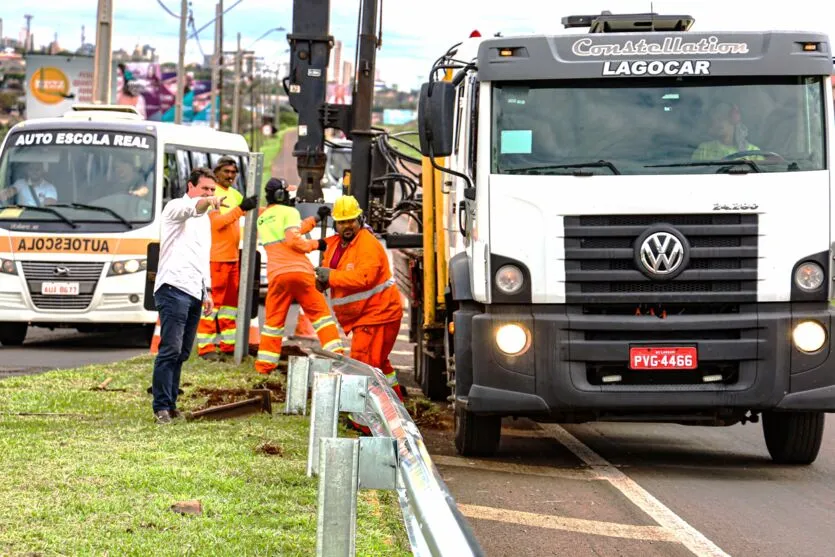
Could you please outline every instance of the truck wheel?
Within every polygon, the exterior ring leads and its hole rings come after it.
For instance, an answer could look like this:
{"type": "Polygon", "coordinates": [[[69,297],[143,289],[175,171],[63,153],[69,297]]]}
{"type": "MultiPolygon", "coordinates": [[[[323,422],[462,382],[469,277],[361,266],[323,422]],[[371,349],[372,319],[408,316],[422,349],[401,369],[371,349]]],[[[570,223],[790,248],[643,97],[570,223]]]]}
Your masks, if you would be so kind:
{"type": "Polygon", "coordinates": [[[28,328],[28,323],[0,323],[0,344],[7,346],[21,346],[25,339],[28,328]]]}
{"type": "MultiPolygon", "coordinates": [[[[446,365],[443,357],[431,357],[424,353],[419,356],[421,367],[421,388],[425,396],[433,401],[446,401],[451,392],[447,384],[446,365]]],[[[418,344],[418,351],[422,352],[421,348],[418,344]]]]}
{"type": "Polygon", "coordinates": [[[812,463],[817,458],[821,444],[825,420],[824,412],[763,412],[763,433],[768,450],[774,462],[782,464],[794,464],[807,465],[812,463]]]}
{"type": "Polygon", "coordinates": [[[463,456],[493,456],[498,450],[501,434],[501,416],[478,415],[468,411],[460,405],[455,404],[455,446],[458,453],[463,456]]]}

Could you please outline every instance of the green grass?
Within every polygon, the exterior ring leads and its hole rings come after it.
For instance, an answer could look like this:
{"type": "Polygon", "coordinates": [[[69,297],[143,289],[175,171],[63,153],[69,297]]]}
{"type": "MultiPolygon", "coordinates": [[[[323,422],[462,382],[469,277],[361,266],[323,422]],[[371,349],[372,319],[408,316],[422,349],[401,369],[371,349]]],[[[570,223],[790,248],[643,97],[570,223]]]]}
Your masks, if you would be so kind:
{"type": "MultiPolygon", "coordinates": [[[[148,393],[152,364],[150,355],[109,366],[92,366],[0,381],[0,450],[2,466],[0,489],[0,555],[313,555],[315,551],[317,490],[318,479],[305,476],[308,418],[281,415],[283,404],[274,404],[273,413],[218,421],[179,421],[162,427],[153,423],[148,393]],[[178,515],[169,509],[173,503],[197,499],[202,502],[202,516],[178,515]],[[107,392],[90,390],[108,377],[113,377],[107,392]],[[266,442],[277,448],[275,455],[259,450],[266,442]]],[[[410,555],[395,493],[363,491],[358,502],[357,555],[410,555]]],[[[249,363],[241,365],[189,361],[183,371],[184,392],[178,404],[184,411],[206,404],[206,397],[196,396],[196,388],[249,389],[259,382],[249,363]]]]}

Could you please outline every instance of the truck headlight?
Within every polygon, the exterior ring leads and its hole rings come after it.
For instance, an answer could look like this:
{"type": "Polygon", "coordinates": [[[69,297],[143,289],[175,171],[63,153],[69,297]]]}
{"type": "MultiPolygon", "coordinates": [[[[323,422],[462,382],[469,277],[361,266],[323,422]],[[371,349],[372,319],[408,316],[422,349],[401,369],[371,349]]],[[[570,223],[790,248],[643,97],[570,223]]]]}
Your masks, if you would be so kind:
{"type": "Polygon", "coordinates": [[[107,276],[115,276],[136,273],[147,269],[147,259],[128,259],[126,260],[116,261],[112,262],[107,276]]]}
{"type": "Polygon", "coordinates": [[[523,352],[529,346],[529,338],[528,331],[520,325],[513,323],[503,325],[497,329],[495,335],[497,347],[504,353],[511,356],[516,356],[523,352]]]}
{"type": "Polygon", "coordinates": [[[824,345],[827,338],[827,334],[825,329],[821,324],[816,321],[805,321],[796,325],[792,333],[793,342],[798,350],[805,353],[814,353],[820,350],[824,345]]]}
{"type": "Polygon", "coordinates": [[[16,266],[14,261],[0,258],[0,273],[13,275],[17,275],[17,271],[16,266]]]}
{"type": "Polygon", "coordinates": [[[794,274],[794,280],[796,285],[802,290],[808,292],[815,291],[823,284],[825,276],[824,272],[820,265],[814,262],[805,262],[798,266],[794,274]]]}
{"type": "Polygon", "coordinates": [[[504,265],[498,269],[495,275],[495,281],[498,288],[505,294],[511,295],[519,292],[524,285],[524,277],[522,271],[514,265],[504,265]]]}

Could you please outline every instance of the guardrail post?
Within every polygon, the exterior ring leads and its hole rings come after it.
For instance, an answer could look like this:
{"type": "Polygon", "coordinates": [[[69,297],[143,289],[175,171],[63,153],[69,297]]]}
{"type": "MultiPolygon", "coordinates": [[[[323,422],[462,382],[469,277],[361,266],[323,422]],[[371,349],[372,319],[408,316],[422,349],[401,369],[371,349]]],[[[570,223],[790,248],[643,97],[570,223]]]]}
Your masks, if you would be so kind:
{"type": "Polygon", "coordinates": [[[319,468],[319,451],[320,445],[319,440],[323,438],[332,438],[337,436],[337,431],[340,390],[342,375],[337,373],[315,373],[314,377],[313,394],[309,438],[307,472],[308,478],[318,474],[319,468]]]}
{"type": "Polygon", "coordinates": [[[397,487],[398,461],[395,438],[387,437],[364,437],[359,439],[345,438],[324,438],[320,439],[317,523],[317,556],[354,557],[357,523],[357,496],[359,489],[380,489],[393,490],[397,487]]]}
{"type": "Polygon", "coordinates": [[[297,414],[306,415],[307,407],[308,388],[310,365],[310,359],[307,357],[291,356],[288,363],[287,388],[285,414],[297,414]]]}
{"type": "Polygon", "coordinates": [[[317,546],[316,555],[322,557],[353,557],[356,550],[355,546],[357,511],[357,497],[360,460],[360,445],[357,439],[345,438],[322,438],[319,456],[319,468],[321,472],[318,489],[317,546]]]}

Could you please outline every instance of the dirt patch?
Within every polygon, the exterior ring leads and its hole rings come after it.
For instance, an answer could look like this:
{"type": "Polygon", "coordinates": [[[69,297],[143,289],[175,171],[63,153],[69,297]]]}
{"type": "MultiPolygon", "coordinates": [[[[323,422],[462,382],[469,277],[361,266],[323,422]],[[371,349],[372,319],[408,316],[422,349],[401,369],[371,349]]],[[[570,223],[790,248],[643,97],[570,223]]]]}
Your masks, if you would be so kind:
{"type": "Polygon", "coordinates": [[[280,445],[268,442],[263,442],[255,448],[255,452],[258,453],[271,456],[277,456],[282,457],[284,453],[282,448],[280,445]]]}
{"type": "Polygon", "coordinates": [[[403,402],[412,419],[419,428],[438,429],[449,430],[453,429],[453,418],[451,412],[446,409],[446,406],[435,404],[425,398],[409,398],[403,402]]]}
{"type": "Polygon", "coordinates": [[[247,389],[217,389],[205,388],[199,387],[191,394],[191,398],[206,398],[205,402],[201,405],[195,408],[194,411],[197,411],[216,406],[232,403],[249,398],[247,389]]]}
{"type": "Polygon", "coordinates": [[[252,388],[255,389],[267,389],[271,391],[271,400],[274,402],[282,402],[286,401],[286,390],[284,385],[282,382],[265,380],[267,381],[260,381],[254,384],[252,388]]]}
{"type": "Polygon", "coordinates": [[[274,403],[283,403],[286,399],[286,391],[284,385],[279,381],[259,381],[250,388],[226,389],[198,387],[188,396],[192,399],[206,399],[203,403],[192,409],[194,412],[218,406],[249,399],[257,396],[249,394],[253,390],[257,390],[266,389],[271,391],[271,401],[274,403]]]}

